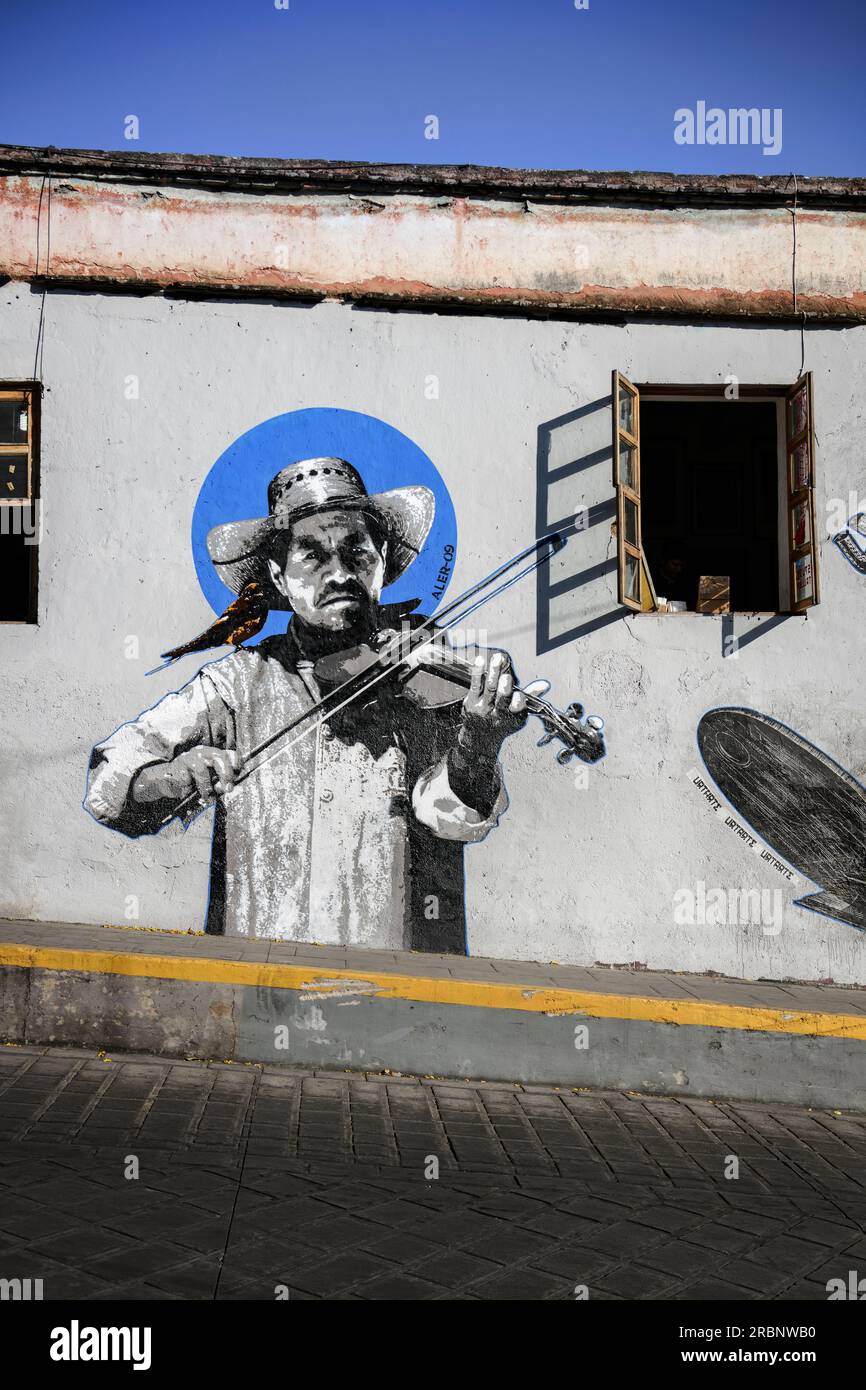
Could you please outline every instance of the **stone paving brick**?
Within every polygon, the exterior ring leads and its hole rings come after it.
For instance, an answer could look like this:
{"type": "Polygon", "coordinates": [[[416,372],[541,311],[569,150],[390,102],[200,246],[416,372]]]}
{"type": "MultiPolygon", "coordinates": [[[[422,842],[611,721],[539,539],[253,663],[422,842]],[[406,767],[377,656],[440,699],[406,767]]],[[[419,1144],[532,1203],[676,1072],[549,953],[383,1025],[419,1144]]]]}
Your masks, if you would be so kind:
{"type": "Polygon", "coordinates": [[[659,1298],[676,1284],[673,1276],[632,1264],[598,1277],[590,1286],[590,1294],[595,1291],[611,1292],[627,1300],[659,1298]]]}
{"type": "Polygon", "coordinates": [[[435,1242],[417,1237],[407,1232],[400,1232],[389,1235],[379,1235],[363,1241],[363,1247],[367,1252],[387,1260],[405,1264],[424,1260],[437,1254],[442,1255],[442,1250],[435,1242]]]}
{"type": "Polygon", "coordinates": [[[126,1243],[124,1233],[84,1227],[30,1246],[31,1250],[36,1254],[76,1266],[87,1259],[115,1251],[126,1243]]]}
{"type": "Polygon", "coordinates": [[[429,1212],[422,1206],[397,1198],[391,1201],[385,1201],[374,1207],[365,1210],[365,1216],[370,1220],[388,1228],[414,1230],[421,1222],[429,1216],[429,1212]]]}
{"type": "Polygon", "coordinates": [[[305,1226],[303,1232],[304,1241],[314,1248],[329,1253],[333,1250],[366,1245],[367,1240],[375,1240],[379,1232],[374,1224],[349,1215],[334,1215],[305,1226]]]}
{"type": "Polygon", "coordinates": [[[298,1288],[322,1297],[329,1297],[350,1288],[354,1288],[377,1275],[388,1274],[388,1266],[386,1262],[363,1251],[342,1254],[294,1275],[293,1282],[298,1288]]]}
{"type": "Polygon", "coordinates": [[[596,1230],[588,1234],[585,1239],[588,1246],[603,1253],[622,1256],[645,1251],[661,1244],[665,1239],[664,1233],[646,1226],[642,1226],[635,1222],[626,1221],[617,1223],[601,1231],[596,1230]]]}
{"type": "Polygon", "coordinates": [[[146,1282],[158,1290],[188,1299],[212,1299],[219,1272],[219,1262],[217,1258],[212,1257],[198,1260],[174,1270],[163,1271],[149,1278],[146,1282]]]}
{"type": "Polygon", "coordinates": [[[828,1298],[828,1291],[825,1282],[818,1282],[811,1280],[804,1280],[790,1287],[779,1295],[780,1299],[788,1301],[821,1301],[826,1302],[828,1298]]]}
{"type": "Polygon", "coordinates": [[[542,1254],[531,1258],[529,1267],[560,1276],[571,1285],[575,1283],[586,1283],[594,1276],[609,1271],[617,1263],[609,1257],[590,1250],[584,1246],[575,1244],[554,1247],[542,1254]]]}
{"type": "Polygon", "coordinates": [[[420,1277],[450,1289],[456,1289],[488,1275],[497,1273],[501,1268],[495,1262],[464,1251],[447,1250],[439,1253],[414,1266],[414,1273],[420,1277]]]}
{"type": "Polygon", "coordinates": [[[710,1251],[739,1253],[750,1248],[753,1242],[751,1237],[745,1233],[712,1222],[702,1225],[699,1229],[689,1231],[688,1240],[699,1247],[705,1247],[710,1251]]]}
{"type": "Polygon", "coordinates": [[[700,1272],[713,1272],[717,1266],[717,1261],[710,1250],[684,1241],[674,1241],[640,1253],[641,1265],[682,1278],[693,1277],[700,1272]]]}
{"type": "Polygon", "coordinates": [[[82,1263],[84,1271],[107,1281],[118,1280],[128,1277],[143,1276],[189,1261],[189,1251],[167,1243],[157,1244],[138,1243],[121,1252],[96,1258],[86,1258],[82,1263]]]}
{"type": "Polygon", "coordinates": [[[523,1230],[504,1228],[501,1232],[470,1243],[469,1252],[481,1258],[491,1260],[500,1264],[508,1264],[534,1257],[536,1262],[539,1256],[553,1244],[551,1240],[523,1230]]]}
{"type": "Polygon", "coordinates": [[[471,1245],[475,1249],[479,1242],[509,1234],[509,1227],[496,1218],[480,1212],[469,1212],[461,1211],[453,1214],[446,1212],[430,1215],[413,1228],[413,1233],[444,1245],[460,1248],[471,1245]]]}
{"type": "Polygon", "coordinates": [[[174,1244],[205,1254],[224,1251],[230,1228],[228,1222],[213,1221],[187,1227],[174,1233],[174,1244]]]}
{"type": "Polygon", "coordinates": [[[701,1221],[701,1217],[693,1213],[687,1213],[660,1207],[642,1208],[637,1219],[640,1225],[674,1234],[692,1229],[701,1221]]]}
{"type": "Polygon", "coordinates": [[[516,1219],[516,1224],[529,1231],[550,1235],[560,1239],[576,1239],[588,1237],[595,1228],[592,1223],[563,1211],[549,1209],[533,1216],[524,1216],[516,1219]]]}
{"type": "Polygon", "coordinates": [[[780,1270],[805,1273],[825,1261],[827,1254],[826,1248],[813,1243],[786,1236],[780,1236],[761,1246],[761,1258],[780,1270]]]}
{"type": "Polygon", "coordinates": [[[678,1300],[715,1302],[716,1301],[736,1301],[757,1299],[759,1295],[745,1288],[716,1279],[711,1279],[693,1283],[672,1296],[678,1300]]]}
{"type": "Polygon", "coordinates": [[[751,1258],[733,1260],[724,1266],[724,1276],[743,1289],[750,1290],[761,1297],[769,1297],[776,1294],[792,1282],[792,1274],[751,1258]]]}
{"type": "Polygon", "coordinates": [[[772,1232],[779,1232],[785,1224],[779,1217],[771,1216],[763,1216],[747,1210],[726,1211],[718,1217],[719,1224],[727,1225],[736,1230],[748,1232],[757,1236],[762,1236],[772,1232]]]}
{"type": "Polygon", "coordinates": [[[516,1301],[545,1299],[563,1292],[561,1282],[553,1276],[537,1269],[525,1268],[526,1269],[507,1271],[473,1286],[472,1292],[486,1300],[499,1300],[516,1301]]]}
{"type": "Polygon", "coordinates": [[[409,1274],[388,1274],[363,1284],[359,1290],[360,1296],[366,1300],[395,1301],[415,1301],[441,1297],[445,1291],[442,1287],[409,1274]]]}

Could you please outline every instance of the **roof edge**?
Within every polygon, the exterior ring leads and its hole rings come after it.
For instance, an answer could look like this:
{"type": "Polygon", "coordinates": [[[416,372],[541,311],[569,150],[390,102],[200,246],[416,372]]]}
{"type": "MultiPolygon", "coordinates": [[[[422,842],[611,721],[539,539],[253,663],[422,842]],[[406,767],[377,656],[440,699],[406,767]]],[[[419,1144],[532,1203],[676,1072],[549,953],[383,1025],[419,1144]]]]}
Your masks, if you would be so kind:
{"type": "Polygon", "coordinates": [[[664,172],[518,169],[474,165],[386,164],[340,160],[257,158],[217,155],[76,149],[0,145],[0,175],[66,176],[254,191],[394,193],[581,201],[675,204],[791,205],[795,198],[800,205],[853,208],[866,206],[866,179],[822,176],[731,174],[676,174],[664,172]]]}

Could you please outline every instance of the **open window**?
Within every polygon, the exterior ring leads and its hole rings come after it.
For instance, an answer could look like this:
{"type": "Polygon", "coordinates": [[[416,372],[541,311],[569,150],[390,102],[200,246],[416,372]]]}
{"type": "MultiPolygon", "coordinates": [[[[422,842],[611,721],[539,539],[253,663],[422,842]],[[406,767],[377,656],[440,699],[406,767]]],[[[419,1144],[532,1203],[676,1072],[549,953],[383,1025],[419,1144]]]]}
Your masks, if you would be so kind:
{"type": "Polygon", "coordinates": [[[811,373],[789,386],[679,386],[633,383],[615,370],[612,389],[614,478],[617,500],[619,602],[635,611],[762,612],[801,612],[819,602],[814,505],[814,439],[811,373]]]}
{"type": "Polygon", "coordinates": [[[37,619],[37,556],[39,536],[38,498],[38,420],[39,388],[33,384],[0,384],[0,622],[36,623],[37,619]]]}

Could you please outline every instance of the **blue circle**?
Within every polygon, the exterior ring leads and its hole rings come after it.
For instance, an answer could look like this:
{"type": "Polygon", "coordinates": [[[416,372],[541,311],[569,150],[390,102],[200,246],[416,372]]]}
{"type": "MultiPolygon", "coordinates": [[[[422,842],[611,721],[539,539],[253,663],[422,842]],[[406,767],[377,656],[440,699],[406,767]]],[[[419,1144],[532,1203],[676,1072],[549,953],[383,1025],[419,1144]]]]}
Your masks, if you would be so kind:
{"type": "MultiPolygon", "coordinates": [[[[397,581],[383,592],[386,603],[421,598],[420,612],[432,613],[446,590],[455,566],[457,537],[456,518],[450,495],[436,467],[418,445],[391,425],[366,414],[333,408],[308,408],[279,415],[260,423],[234,441],[214,463],[201,487],[192,519],[192,549],[197,576],[204,595],[215,613],[220,615],[235,596],[220,580],[207,553],[206,536],[213,527],[231,521],[253,519],[267,514],[267,483],[286,466],[310,457],[333,456],[344,458],[358,470],[370,494],[410,484],[423,484],[434,493],[436,505],[434,523],[422,552],[397,581]]],[[[260,636],[284,631],[289,614],[277,611],[270,614],[260,636]]]]}

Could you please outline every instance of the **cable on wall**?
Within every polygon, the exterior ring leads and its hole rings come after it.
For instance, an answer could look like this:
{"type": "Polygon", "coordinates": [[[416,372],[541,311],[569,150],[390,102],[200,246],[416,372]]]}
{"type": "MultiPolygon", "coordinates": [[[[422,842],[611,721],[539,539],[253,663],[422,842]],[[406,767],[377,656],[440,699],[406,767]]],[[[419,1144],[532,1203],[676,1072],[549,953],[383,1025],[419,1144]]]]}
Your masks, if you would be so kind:
{"type": "MultiPolygon", "coordinates": [[[[796,319],[798,312],[797,277],[797,243],[798,183],[796,174],[792,173],[789,177],[788,183],[793,178],[794,186],[794,196],[793,207],[789,209],[792,216],[792,286],[793,312],[796,319]]],[[[800,318],[801,360],[798,378],[803,375],[805,368],[805,327],[806,315],[801,310],[800,318]]]]}
{"type": "MultiPolygon", "coordinates": [[[[36,237],[36,257],[35,272],[37,280],[40,273],[41,234],[43,206],[43,200],[46,204],[45,261],[44,273],[47,277],[50,264],[51,204],[51,175],[43,176],[38,203],[36,237]]],[[[44,333],[47,285],[44,285],[42,291],[34,362],[33,379],[41,383],[43,379],[44,345],[44,333]]]]}

